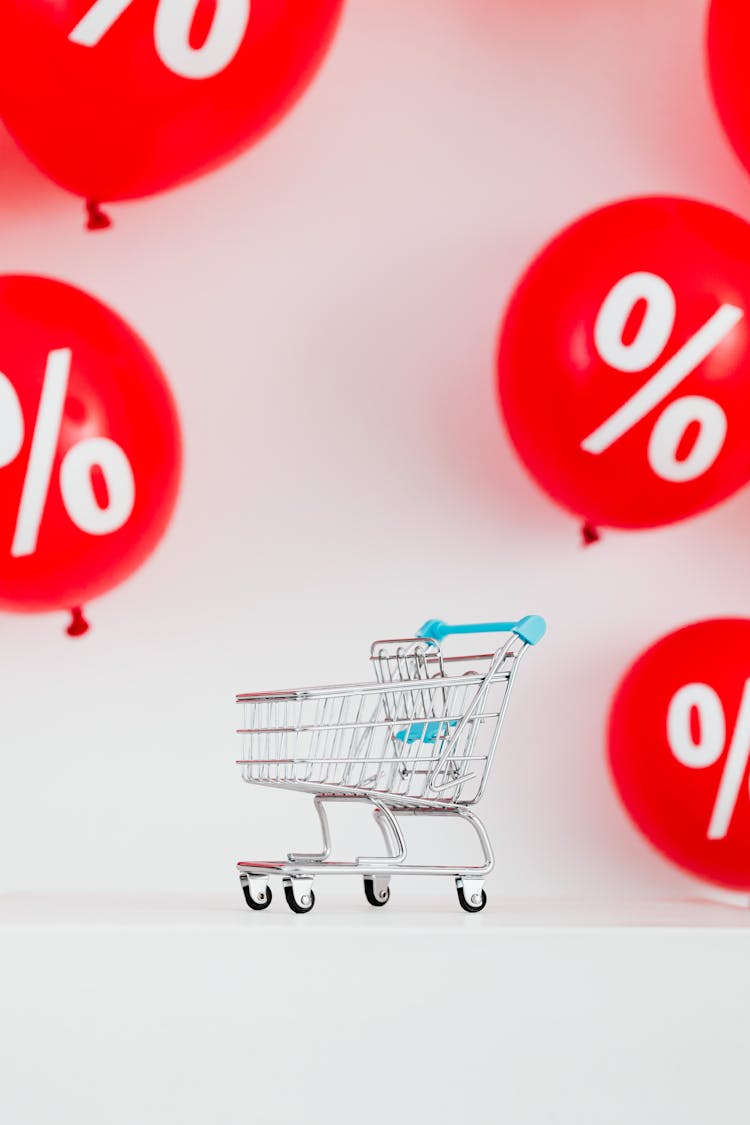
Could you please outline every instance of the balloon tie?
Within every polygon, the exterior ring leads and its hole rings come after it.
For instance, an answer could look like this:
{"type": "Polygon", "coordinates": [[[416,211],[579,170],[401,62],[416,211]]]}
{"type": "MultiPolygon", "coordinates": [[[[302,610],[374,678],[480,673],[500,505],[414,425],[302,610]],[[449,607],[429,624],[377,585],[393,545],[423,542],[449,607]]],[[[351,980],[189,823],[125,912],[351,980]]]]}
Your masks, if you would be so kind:
{"type": "Polygon", "coordinates": [[[72,607],[70,611],[71,613],[71,620],[66,630],[67,635],[71,637],[75,637],[83,635],[90,630],[90,626],[84,617],[81,607],[72,607]]]}
{"type": "Polygon", "coordinates": [[[98,202],[89,198],[86,202],[87,219],[86,228],[89,230],[97,230],[109,228],[113,223],[106,213],[102,211],[98,202]]]}
{"type": "Polygon", "coordinates": [[[587,521],[583,525],[581,531],[584,547],[587,547],[599,541],[601,537],[600,533],[596,527],[591,523],[587,521]]]}

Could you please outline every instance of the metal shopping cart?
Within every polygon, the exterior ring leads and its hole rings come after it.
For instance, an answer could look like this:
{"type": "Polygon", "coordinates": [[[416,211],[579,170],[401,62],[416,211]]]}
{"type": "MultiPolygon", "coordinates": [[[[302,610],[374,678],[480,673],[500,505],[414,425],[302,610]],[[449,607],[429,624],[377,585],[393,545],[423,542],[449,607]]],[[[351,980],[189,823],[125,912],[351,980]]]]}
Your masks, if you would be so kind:
{"type": "Polygon", "coordinates": [[[514,679],[526,650],[544,637],[545,621],[535,614],[516,621],[452,626],[437,620],[428,621],[414,638],[376,641],[370,648],[376,681],[368,683],[237,695],[243,710],[241,764],[243,779],[251,783],[312,793],[322,831],[323,851],[313,854],[289,853],[286,860],[241,862],[237,865],[247,905],[254,910],[265,910],[271,903],[270,877],[281,876],[288,906],[296,913],[306,913],[314,907],[313,876],[320,874],[361,874],[368,903],[383,907],[390,898],[389,880],[393,873],[454,876],[461,908],[474,914],[487,904],[482,882],[495,863],[486,828],[471,808],[483,795],[514,679]],[[458,816],[476,831],[484,862],[476,866],[407,864],[407,845],[398,819],[407,816],[458,816]],[[337,800],[359,800],[369,803],[384,839],[386,855],[343,862],[331,860],[331,839],[325,804],[337,800]],[[451,634],[504,633],[503,644],[492,653],[465,656],[444,654],[440,642],[451,634]]]}

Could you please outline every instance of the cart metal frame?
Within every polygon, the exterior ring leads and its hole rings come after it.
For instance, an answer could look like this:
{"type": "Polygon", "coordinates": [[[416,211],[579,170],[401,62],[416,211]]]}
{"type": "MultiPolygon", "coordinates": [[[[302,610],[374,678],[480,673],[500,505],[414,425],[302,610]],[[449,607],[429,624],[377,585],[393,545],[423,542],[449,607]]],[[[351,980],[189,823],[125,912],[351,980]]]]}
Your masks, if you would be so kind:
{"type": "Polygon", "coordinates": [[[239,732],[244,739],[242,766],[244,779],[253,784],[312,793],[321,830],[323,849],[316,853],[290,852],[284,860],[241,861],[237,867],[247,905],[254,910],[266,909],[272,900],[270,878],[281,877],[288,906],[296,913],[307,913],[316,904],[312,881],[318,874],[362,875],[367,899],[374,906],[384,906],[390,898],[390,880],[393,874],[453,876],[461,907],[471,913],[480,912],[487,902],[483,882],[494,866],[494,854],[485,825],[471,809],[483,796],[515,677],[525,652],[545,635],[545,620],[532,614],[517,621],[451,626],[435,619],[426,623],[414,638],[376,641],[370,649],[377,679],[372,683],[237,695],[247,717],[239,732]],[[473,828],[481,851],[482,863],[441,865],[407,863],[408,847],[399,819],[410,816],[459,818],[473,828]],[[344,801],[367,802],[384,839],[385,854],[342,861],[331,859],[332,843],[326,804],[344,801]],[[493,632],[505,634],[505,640],[494,653],[445,656],[440,642],[449,635],[493,632]]]}

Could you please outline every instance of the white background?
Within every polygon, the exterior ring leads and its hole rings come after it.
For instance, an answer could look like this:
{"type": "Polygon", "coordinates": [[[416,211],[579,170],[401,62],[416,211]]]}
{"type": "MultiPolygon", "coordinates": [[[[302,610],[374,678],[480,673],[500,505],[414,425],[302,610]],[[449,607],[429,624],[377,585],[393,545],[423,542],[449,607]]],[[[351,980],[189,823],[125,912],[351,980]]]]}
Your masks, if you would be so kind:
{"type": "MultiPolygon", "coordinates": [[[[432,615],[459,622],[542,612],[549,621],[549,637],[525,662],[483,809],[500,858],[489,889],[497,895],[685,895],[696,887],[642,844],[618,806],[605,769],[604,725],[610,694],[633,657],[657,636],[695,618],[742,612],[746,606],[750,497],[745,493],[700,519],[656,533],[616,534],[583,552],[575,523],[531,484],[507,444],[493,400],[493,358],[498,322],[515,280],[542,243],[579,214],[618,197],[657,192],[692,194],[747,214],[750,183],[729,151],[711,107],[703,66],[703,0],[351,0],[322,73],[294,112],[257,148],[203,181],[151,200],[111,208],[113,230],[84,235],[80,203],[48,182],[0,136],[0,270],[47,274],[80,285],[113,306],[146,338],[162,362],[182,413],[186,452],[184,484],[172,528],[159,551],[131,581],[88,607],[94,630],[78,642],[63,636],[64,616],[3,616],[1,655],[0,889],[214,890],[237,896],[233,863],[315,845],[315,823],[303,797],[243,787],[236,770],[234,691],[364,677],[370,639],[408,632],[432,615]]],[[[347,813],[342,822],[342,848],[358,852],[375,839],[347,813]]]]}

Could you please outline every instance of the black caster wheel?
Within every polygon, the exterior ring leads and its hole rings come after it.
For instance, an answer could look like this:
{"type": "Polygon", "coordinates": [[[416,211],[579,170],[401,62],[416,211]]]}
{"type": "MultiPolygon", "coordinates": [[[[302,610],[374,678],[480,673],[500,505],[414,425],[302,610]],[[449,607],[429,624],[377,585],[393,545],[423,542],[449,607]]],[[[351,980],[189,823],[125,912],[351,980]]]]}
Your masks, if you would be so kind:
{"type": "Polygon", "coordinates": [[[383,907],[388,903],[390,896],[390,889],[387,885],[380,893],[380,898],[376,892],[374,880],[372,877],[364,877],[364,888],[366,899],[371,906],[378,907],[383,907]]]}
{"type": "Polygon", "coordinates": [[[311,911],[315,904],[315,896],[312,888],[304,892],[299,902],[295,896],[294,890],[291,884],[284,883],[284,891],[287,903],[290,909],[297,914],[305,914],[311,911]]]}
{"type": "Polygon", "coordinates": [[[262,892],[258,892],[258,897],[254,899],[251,893],[249,884],[243,880],[242,887],[246,903],[249,908],[255,911],[259,911],[267,909],[270,905],[272,900],[272,892],[270,886],[267,885],[262,892]],[[261,893],[263,897],[260,897],[261,893]]]}
{"type": "Polygon", "coordinates": [[[479,912],[485,908],[487,901],[487,897],[483,888],[481,891],[481,896],[478,896],[476,891],[474,892],[469,891],[469,897],[467,897],[465,886],[457,883],[457,892],[460,905],[464,911],[471,913],[475,913],[479,912]],[[477,897],[479,901],[472,901],[477,897]]]}

